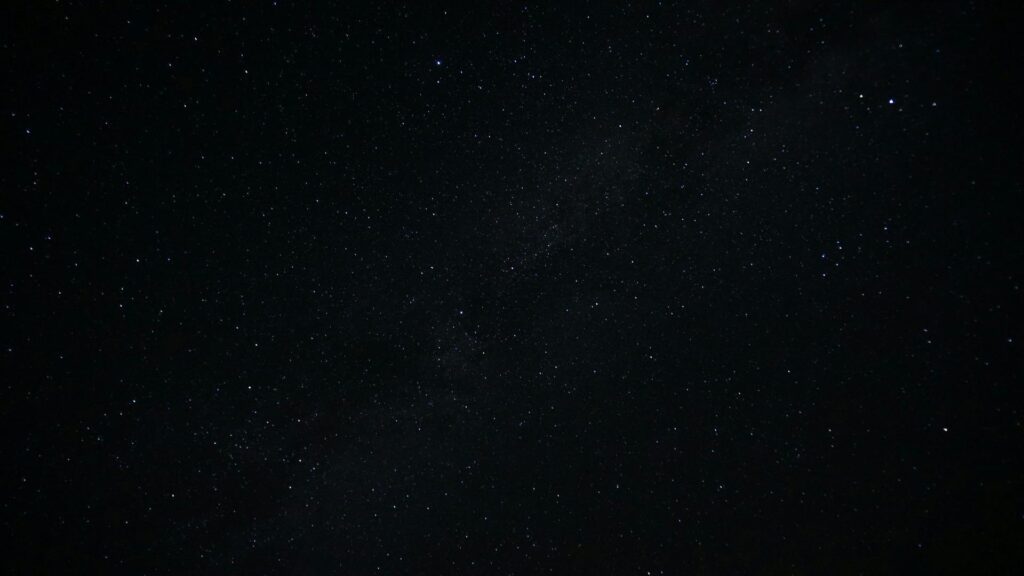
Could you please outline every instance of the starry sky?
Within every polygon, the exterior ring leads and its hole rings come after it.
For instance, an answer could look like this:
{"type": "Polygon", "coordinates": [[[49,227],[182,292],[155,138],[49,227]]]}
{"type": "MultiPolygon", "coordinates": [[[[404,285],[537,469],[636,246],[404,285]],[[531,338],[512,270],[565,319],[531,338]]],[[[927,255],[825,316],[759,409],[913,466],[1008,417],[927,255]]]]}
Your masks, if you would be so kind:
{"type": "Polygon", "coordinates": [[[12,2],[0,12],[0,126],[4,169],[0,173],[0,419],[3,429],[3,562],[9,574],[1010,574],[1024,568],[1021,310],[1024,238],[1014,201],[1022,195],[1019,18],[979,2],[490,2],[446,7],[432,2],[12,2]]]}

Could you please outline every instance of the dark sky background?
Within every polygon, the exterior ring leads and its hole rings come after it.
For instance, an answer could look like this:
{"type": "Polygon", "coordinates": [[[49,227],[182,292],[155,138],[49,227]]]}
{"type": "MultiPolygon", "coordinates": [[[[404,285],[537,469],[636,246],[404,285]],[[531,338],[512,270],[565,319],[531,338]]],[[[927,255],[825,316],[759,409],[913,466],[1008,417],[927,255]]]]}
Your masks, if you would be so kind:
{"type": "Polygon", "coordinates": [[[3,170],[0,174],[2,499],[3,561],[10,574],[1010,574],[1024,570],[1024,456],[1022,450],[1022,302],[1021,155],[1020,19],[977,2],[843,2],[482,3],[444,8],[431,2],[302,5],[263,1],[187,3],[5,2],[0,47],[3,170]]]}

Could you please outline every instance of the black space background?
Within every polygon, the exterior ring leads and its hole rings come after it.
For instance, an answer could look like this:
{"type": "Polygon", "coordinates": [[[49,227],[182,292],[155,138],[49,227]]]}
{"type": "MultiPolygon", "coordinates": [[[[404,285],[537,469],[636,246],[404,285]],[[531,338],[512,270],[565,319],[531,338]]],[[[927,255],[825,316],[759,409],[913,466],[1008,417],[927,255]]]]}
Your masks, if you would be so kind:
{"type": "Polygon", "coordinates": [[[0,16],[2,335],[2,558],[9,574],[742,574],[1010,574],[1022,571],[1024,532],[1021,378],[1021,160],[1020,19],[983,2],[487,3],[467,5],[235,2],[113,4],[41,1],[6,4],[0,16]]]}

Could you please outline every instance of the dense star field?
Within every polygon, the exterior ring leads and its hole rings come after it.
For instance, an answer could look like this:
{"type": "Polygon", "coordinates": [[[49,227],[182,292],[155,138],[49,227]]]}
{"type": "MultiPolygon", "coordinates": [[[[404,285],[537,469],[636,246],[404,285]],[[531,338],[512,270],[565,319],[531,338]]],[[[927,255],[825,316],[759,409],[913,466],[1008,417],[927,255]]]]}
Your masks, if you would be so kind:
{"type": "Polygon", "coordinates": [[[4,574],[1012,574],[1024,570],[1022,291],[1021,161],[1020,19],[982,2],[714,2],[480,3],[446,8],[431,2],[317,3],[280,2],[126,3],[39,1],[4,4],[0,39],[3,169],[0,173],[2,504],[4,574]]]}

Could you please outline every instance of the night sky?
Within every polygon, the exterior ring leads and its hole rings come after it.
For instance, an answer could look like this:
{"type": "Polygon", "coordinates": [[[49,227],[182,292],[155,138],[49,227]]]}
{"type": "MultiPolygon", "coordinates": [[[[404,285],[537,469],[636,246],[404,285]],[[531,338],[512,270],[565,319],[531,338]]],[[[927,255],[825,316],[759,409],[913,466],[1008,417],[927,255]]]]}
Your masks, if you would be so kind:
{"type": "Polygon", "coordinates": [[[982,2],[763,2],[437,3],[132,2],[4,2],[0,40],[0,276],[0,420],[2,428],[2,560],[5,574],[1012,574],[1024,570],[1024,372],[1021,319],[1024,244],[1018,200],[1022,191],[1020,19],[982,2]]]}

